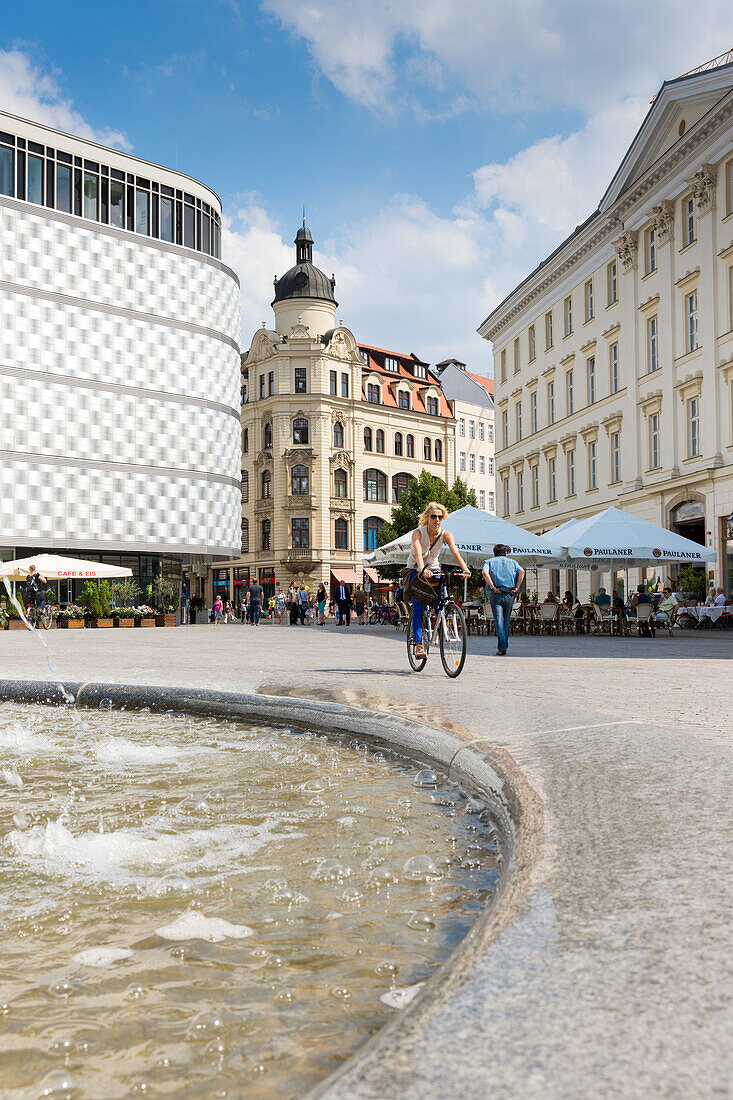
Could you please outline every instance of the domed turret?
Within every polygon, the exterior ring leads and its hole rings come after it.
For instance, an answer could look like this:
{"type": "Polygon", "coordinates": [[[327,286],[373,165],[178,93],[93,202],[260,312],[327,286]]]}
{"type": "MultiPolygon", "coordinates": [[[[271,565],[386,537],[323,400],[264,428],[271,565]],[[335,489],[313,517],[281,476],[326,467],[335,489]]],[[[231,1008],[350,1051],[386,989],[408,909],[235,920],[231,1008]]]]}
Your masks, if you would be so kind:
{"type": "Polygon", "coordinates": [[[272,304],[275,313],[277,330],[283,335],[288,335],[294,325],[300,322],[306,326],[313,337],[321,334],[334,326],[337,303],[334,296],[335,284],[334,276],[329,277],[312,263],[313,238],[303,218],[303,224],[298,230],[294,241],[296,248],[296,264],[280,278],[274,280],[275,294],[272,304]]]}

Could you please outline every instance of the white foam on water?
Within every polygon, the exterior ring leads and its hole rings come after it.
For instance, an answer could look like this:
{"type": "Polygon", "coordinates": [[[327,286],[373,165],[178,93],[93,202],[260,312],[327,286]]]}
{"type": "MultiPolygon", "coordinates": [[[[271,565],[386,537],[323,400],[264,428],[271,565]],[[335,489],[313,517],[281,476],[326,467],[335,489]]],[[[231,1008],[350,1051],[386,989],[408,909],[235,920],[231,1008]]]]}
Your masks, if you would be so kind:
{"type": "Polygon", "coordinates": [[[0,755],[10,754],[26,756],[33,756],[43,753],[58,753],[60,749],[60,741],[34,730],[31,724],[17,723],[0,726],[0,755]]]}
{"type": "Polygon", "coordinates": [[[220,942],[228,938],[235,939],[242,939],[253,935],[253,930],[247,926],[234,924],[220,918],[211,918],[196,910],[192,910],[183,914],[170,924],[156,929],[156,934],[163,939],[174,941],[197,939],[209,942],[220,942]]]}
{"type": "Polygon", "coordinates": [[[130,949],[101,946],[84,950],[73,956],[73,961],[92,968],[107,968],[116,963],[133,957],[133,953],[130,949]]]}
{"type": "Polygon", "coordinates": [[[16,789],[23,789],[24,784],[22,779],[14,767],[0,769],[0,774],[7,785],[16,789]]]}
{"type": "Polygon", "coordinates": [[[401,1009],[411,1002],[425,983],[419,982],[411,986],[407,987],[395,987],[391,989],[386,993],[380,996],[380,1001],[389,1007],[397,1009],[401,1009]]]}
{"type": "Polygon", "coordinates": [[[98,762],[105,764],[124,765],[157,765],[161,763],[179,763],[183,757],[202,754],[213,751],[195,746],[181,746],[175,743],[161,744],[150,742],[139,742],[122,737],[108,736],[110,737],[89,743],[89,750],[98,762]]]}
{"type": "Polygon", "coordinates": [[[53,876],[107,881],[119,885],[133,884],[150,893],[156,892],[161,876],[173,871],[191,874],[200,871],[225,873],[240,871],[249,857],[275,839],[281,840],[299,835],[292,830],[281,828],[285,818],[274,814],[260,825],[230,824],[186,831],[164,831],[150,826],[138,828],[122,828],[103,833],[90,831],[74,834],[61,819],[23,831],[13,830],[3,839],[6,850],[25,864],[53,876]]]}

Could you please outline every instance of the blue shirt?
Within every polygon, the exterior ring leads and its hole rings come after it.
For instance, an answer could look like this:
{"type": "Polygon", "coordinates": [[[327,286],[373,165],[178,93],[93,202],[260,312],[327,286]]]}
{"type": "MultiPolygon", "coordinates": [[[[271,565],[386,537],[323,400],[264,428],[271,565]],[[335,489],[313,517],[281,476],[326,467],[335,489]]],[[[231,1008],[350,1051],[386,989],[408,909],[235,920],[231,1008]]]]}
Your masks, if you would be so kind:
{"type": "Polygon", "coordinates": [[[517,561],[505,556],[489,558],[484,564],[483,569],[487,569],[496,588],[514,588],[521,570],[521,568],[517,561]]]}

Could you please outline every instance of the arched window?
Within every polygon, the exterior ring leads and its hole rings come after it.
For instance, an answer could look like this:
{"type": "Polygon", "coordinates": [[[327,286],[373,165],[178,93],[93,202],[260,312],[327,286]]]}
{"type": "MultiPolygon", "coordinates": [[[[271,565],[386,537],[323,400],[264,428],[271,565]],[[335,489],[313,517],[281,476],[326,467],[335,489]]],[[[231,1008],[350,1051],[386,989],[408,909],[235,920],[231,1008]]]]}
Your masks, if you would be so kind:
{"type": "Polygon", "coordinates": [[[412,434],[408,434],[406,437],[406,457],[414,458],[414,438],[412,434]]]}
{"type": "Polygon", "coordinates": [[[308,468],[304,465],[296,465],[292,468],[291,475],[291,490],[293,495],[305,495],[309,493],[309,473],[308,468]]]}
{"type": "Polygon", "coordinates": [[[263,435],[263,449],[268,450],[272,449],[272,442],[273,436],[271,423],[267,422],[264,426],[263,435]]]}
{"type": "Polygon", "coordinates": [[[364,551],[370,551],[376,549],[379,544],[382,529],[384,521],[381,518],[372,516],[364,519],[363,524],[364,546],[364,551]]]}
{"type": "Polygon", "coordinates": [[[376,434],[376,453],[385,453],[385,440],[384,431],[381,429],[377,429],[376,434]]]}
{"type": "Polygon", "coordinates": [[[249,432],[248,428],[244,428],[242,436],[242,449],[244,454],[248,453],[249,445],[249,432]]]}
{"type": "Polygon", "coordinates": [[[271,550],[271,521],[268,519],[264,519],[261,524],[261,550],[271,550]]]}
{"type": "Polygon", "coordinates": [[[335,521],[335,548],[338,550],[348,550],[348,524],[346,519],[340,518],[335,521]]]}
{"type": "Polygon", "coordinates": [[[387,496],[387,479],[385,474],[378,470],[371,468],[364,471],[363,479],[364,501],[373,501],[386,502],[387,496]]]}
{"type": "Polygon", "coordinates": [[[241,476],[241,495],[242,503],[248,503],[249,499],[249,476],[248,471],[242,469],[241,476]]]}
{"type": "Polygon", "coordinates": [[[293,431],[293,444],[308,444],[309,440],[309,423],[307,419],[303,418],[295,418],[292,423],[293,431]]]}
{"type": "Polygon", "coordinates": [[[396,432],[394,438],[394,454],[401,457],[403,453],[403,437],[401,432],[396,432]]]}
{"type": "Polygon", "coordinates": [[[364,449],[367,451],[372,451],[373,440],[372,431],[371,427],[365,427],[364,432],[364,449]]]}
{"type": "Polygon", "coordinates": [[[411,482],[416,479],[412,475],[402,472],[392,476],[392,503],[399,503],[409,487],[411,482]]]}
{"type": "Polygon", "coordinates": [[[440,439],[435,439],[435,462],[442,462],[442,443],[440,439]]]}
{"type": "Polygon", "coordinates": [[[340,449],[344,447],[344,432],[343,425],[339,422],[335,422],[333,430],[333,446],[340,449]]]}
{"type": "Polygon", "coordinates": [[[347,472],[342,469],[337,469],[334,474],[334,496],[340,498],[346,498],[348,495],[348,487],[347,472]]]}
{"type": "Polygon", "coordinates": [[[249,519],[243,518],[241,522],[241,550],[242,554],[247,554],[249,551],[249,519]]]}
{"type": "Polygon", "coordinates": [[[431,440],[429,437],[425,437],[424,439],[423,452],[424,458],[427,462],[432,460],[432,449],[431,440]]]}
{"type": "Polygon", "coordinates": [[[271,496],[271,472],[268,470],[263,470],[261,477],[261,499],[269,499],[271,496]]]}

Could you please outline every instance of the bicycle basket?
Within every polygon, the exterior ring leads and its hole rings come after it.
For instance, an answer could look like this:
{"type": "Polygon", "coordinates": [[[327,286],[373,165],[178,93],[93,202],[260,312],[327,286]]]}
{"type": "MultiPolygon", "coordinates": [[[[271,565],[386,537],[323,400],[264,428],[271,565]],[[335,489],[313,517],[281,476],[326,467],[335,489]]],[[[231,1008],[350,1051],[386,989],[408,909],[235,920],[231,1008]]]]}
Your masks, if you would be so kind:
{"type": "Polygon", "coordinates": [[[407,598],[416,600],[422,603],[432,603],[436,601],[439,595],[440,591],[441,578],[440,574],[430,574],[428,578],[424,575],[415,577],[410,583],[406,590],[405,594],[407,598]]]}

